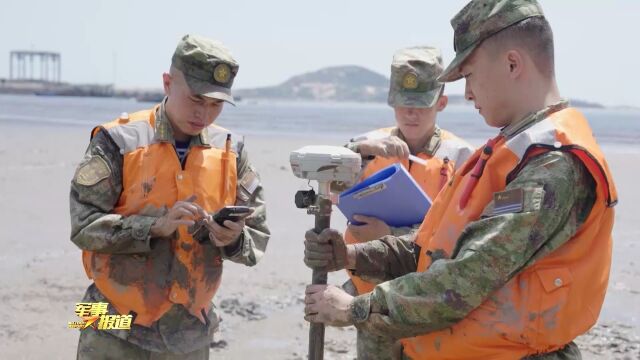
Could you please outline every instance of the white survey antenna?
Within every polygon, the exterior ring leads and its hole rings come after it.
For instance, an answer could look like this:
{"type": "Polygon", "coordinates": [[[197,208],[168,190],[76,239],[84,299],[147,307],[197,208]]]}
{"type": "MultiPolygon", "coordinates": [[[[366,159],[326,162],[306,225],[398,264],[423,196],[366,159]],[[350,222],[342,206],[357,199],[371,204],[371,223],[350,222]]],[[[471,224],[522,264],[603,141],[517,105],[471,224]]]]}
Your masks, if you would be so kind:
{"type": "MultiPolygon", "coordinates": [[[[291,153],[290,158],[291,167],[295,176],[304,179],[318,181],[318,191],[317,196],[313,189],[297,191],[295,198],[295,203],[298,208],[307,208],[307,213],[315,216],[315,226],[313,230],[316,234],[322,233],[325,229],[329,228],[332,208],[331,193],[331,182],[342,182],[349,186],[353,185],[358,179],[361,169],[362,160],[360,155],[344,147],[320,145],[321,146],[306,146],[291,153]]],[[[308,360],[323,360],[324,348],[324,324],[318,323],[311,323],[309,329],[309,349],[308,360]]],[[[312,275],[312,284],[327,284],[327,271],[320,268],[314,268],[312,275]]]]}
{"type": "Polygon", "coordinates": [[[306,146],[294,151],[290,155],[290,162],[292,170],[295,176],[300,178],[325,182],[340,181],[349,184],[354,184],[358,179],[361,168],[361,155],[344,147],[336,146],[317,145],[315,146],[306,146]]]}

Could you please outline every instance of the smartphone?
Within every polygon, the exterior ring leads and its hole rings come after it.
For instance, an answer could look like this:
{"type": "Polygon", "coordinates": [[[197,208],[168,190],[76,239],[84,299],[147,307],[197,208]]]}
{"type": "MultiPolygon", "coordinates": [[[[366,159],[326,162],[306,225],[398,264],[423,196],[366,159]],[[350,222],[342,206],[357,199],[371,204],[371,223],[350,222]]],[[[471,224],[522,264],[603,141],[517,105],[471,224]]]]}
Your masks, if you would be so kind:
{"type": "Polygon", "coordinates": [[[221,209],[213,216],[213,220],[220,225],[223,226],[224,221],[229,220],[233,222],[236,222],[247,217],[252,213],[252,209],[246,206],[226,206],[221,209]]]}

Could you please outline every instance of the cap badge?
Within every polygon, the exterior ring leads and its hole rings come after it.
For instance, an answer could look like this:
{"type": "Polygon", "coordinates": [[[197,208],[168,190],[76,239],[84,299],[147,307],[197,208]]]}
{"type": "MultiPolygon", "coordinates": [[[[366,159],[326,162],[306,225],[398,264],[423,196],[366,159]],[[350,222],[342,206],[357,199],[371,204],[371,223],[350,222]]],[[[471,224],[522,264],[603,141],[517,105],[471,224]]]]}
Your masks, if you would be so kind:
{"type": "Polygon", "coordinates": [[[214,73],[213,76],[215,81],[219,83],[226,84],[229,80],[231,75],[231,71],[230,68],[227,64],[221,63],[222,64],[218,64],[214,69],[214,73]]]}
{"type": "Polygon", "coordinates": [[[407,90],[415,90],[418,86],[418,79],[416,74],[412,73],[406,73],[403,78],[402,85],[403,88],[407,90]]]}

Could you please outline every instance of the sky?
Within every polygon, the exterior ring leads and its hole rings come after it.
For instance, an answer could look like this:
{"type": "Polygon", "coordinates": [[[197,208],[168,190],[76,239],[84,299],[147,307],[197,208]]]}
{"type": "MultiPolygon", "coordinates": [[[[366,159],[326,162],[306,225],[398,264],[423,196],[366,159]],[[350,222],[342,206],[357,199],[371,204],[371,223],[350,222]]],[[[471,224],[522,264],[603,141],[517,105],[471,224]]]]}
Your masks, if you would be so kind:
{"type": "MultiPolygon", "coordinates": [[[[445,64],[453,58],[453,31],[448,21],[469,1],[465,0],[328,0],[316,1],[294,0],[251,1],[247,0],[220,1],[110,0],[5,0],[0,9],[0,78],[9,78],[9,51],[14,50],[36,50],[60,52],[62,59],[62,80],[74,83],[113,83],[119,88],[161,89],[161,74],[168,69],[177,42],[185,33],[195,33],[222,41],[232,52],[241,67],[233,87],[242,88],[276,85],[297,74],[337,65],[360,65],[388,76],[392,55],[399,48],[416,45],[430,45],[442,48],[445,64]]],[[[640,45],[636,37],[640,32],[640,0],[539,0],[554,30],[556,45],[556,72],[562,96],[615,105],[640,106],[640,91],[634,89],[640,78],[637,69],[640,45]]],[[[462,94],[464,83],[458,82],[448,87],[449,94],[462,94]]]]}

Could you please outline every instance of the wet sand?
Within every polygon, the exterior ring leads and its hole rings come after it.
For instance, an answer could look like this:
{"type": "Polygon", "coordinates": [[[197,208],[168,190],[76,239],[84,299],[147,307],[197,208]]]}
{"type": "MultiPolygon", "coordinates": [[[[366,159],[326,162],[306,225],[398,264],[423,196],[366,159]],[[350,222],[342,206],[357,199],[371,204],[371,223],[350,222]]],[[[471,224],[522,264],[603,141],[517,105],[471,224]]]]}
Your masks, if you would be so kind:
{"type": "MultiPolygon", "coordinates": [[[[0,352],[2,358],[21,359],[74,359],[78,332],[67,328],[67,322],[75,320],[74,307],[89,284],[81,265],[80,252],[69,240],[68,192],[70,178],[88,143],[89,128],[66,127],[58,128],[43,125],[23,126],[0,124],[0,202],[1,206],[0,259],[0,352]]],[[[302,263],[304,231],[313,225],[313,217],[293,206],[293,193],[307,184],[291,175],[287,154],[292,150],[307,144],[338,143],[336,139],[323,138],[313,140],[290,137],[260,138],[254,136],[246,139],[250,155],[264,182],[268,204],[268,220],[273,234],[266,256],[257,266],[250,268],[231,263],[226,263],[221,289],[215,297],[222,317],[220,346],[212,350],[213,359],[306,359],[308,325],[303,320],[302,293],[312,274],[302,263]]],[[[640,251],[636,240],[640,235],[640,212],[635,209],[640,202],[640,190],[636,187],[640,154],[608,153],[608,159],[617,183],[620,199],[616,214],[614,260],[606,302],[597,327],[578,340],[585,359],[640,359],[640,271],[638,267],[640,251]]],[[[352,359],[355,355],[355,332],[353,328],[330,329],[326,333],[326,359],[352,359]]],[[[344,229],[345,219],[336,213],[331,221],[335,228],[344,229]]],[[[342,272],[330,275],[330,283],[341,284],[347,277],[342,272]]]]}

